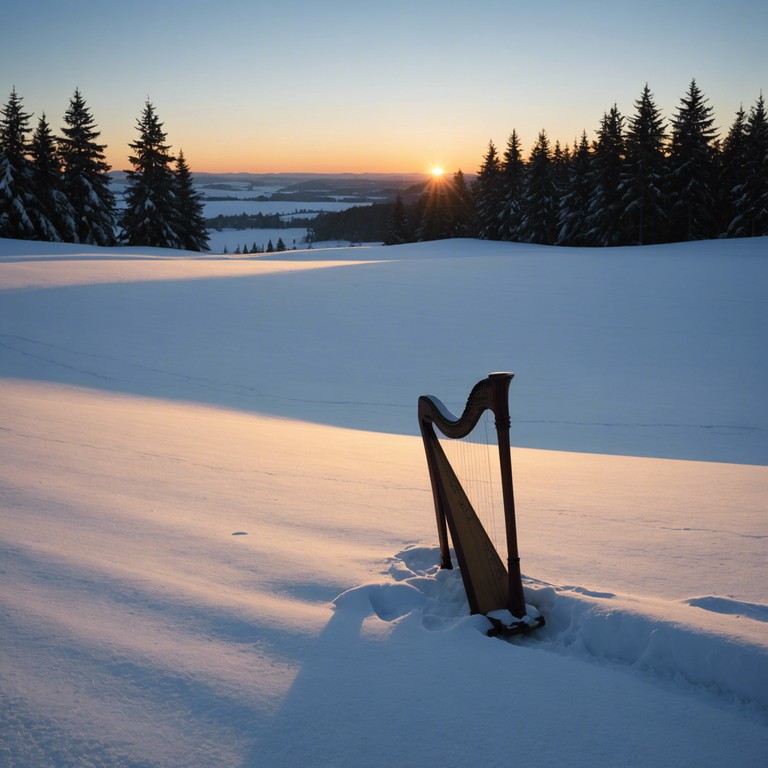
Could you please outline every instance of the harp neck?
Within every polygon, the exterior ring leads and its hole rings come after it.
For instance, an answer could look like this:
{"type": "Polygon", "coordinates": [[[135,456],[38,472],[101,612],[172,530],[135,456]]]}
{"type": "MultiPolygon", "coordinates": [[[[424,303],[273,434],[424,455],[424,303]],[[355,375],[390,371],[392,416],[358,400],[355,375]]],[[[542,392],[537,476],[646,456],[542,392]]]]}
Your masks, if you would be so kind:
{"type": "Polygon", "coordinates": [[[422,431],[429,425],[433,425],[448,438],[457,439],[467,436],[474,428],[485,411],[490,410],[494,413],[497,430],[509,430],[510,420],[508,401],[509,386],[514,374],[507,372],[490,373],[490,375],[476,384],[471,391],[461,416],[455,417],[438,398],[428,395],[420,396],[418,403],[418,415],[422,431]]]}

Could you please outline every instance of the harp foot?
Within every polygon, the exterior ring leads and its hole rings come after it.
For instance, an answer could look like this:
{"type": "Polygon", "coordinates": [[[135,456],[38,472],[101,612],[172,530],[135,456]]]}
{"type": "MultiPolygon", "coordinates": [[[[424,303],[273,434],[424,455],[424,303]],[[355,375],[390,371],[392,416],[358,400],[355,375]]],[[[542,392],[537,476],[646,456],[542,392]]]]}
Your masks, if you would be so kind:
{"type": "Polygon", "coordinates": [[[545,620],[543,616],[539,615],[535,617],[527,616],[522,619],[519,619],[511,616],[508,611],[494,612],[507,614],[503,618],[489,614],[486,615],[492,626],[486,633],[488,637],[503,637],[528,634],[545,625],[545,620]]]}

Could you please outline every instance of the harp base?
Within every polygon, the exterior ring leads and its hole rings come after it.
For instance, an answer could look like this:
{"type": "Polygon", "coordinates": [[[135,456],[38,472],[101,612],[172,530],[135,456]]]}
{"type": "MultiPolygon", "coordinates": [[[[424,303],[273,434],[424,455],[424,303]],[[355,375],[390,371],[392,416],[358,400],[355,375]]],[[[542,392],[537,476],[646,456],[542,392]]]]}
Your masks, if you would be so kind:
{"type": "Polygon", "coordinates": [[[545,625],[545,621],[544,617],[540,615],[533,617],[526,616],[525,619],[519,619],[511,616],[508,611],[491,612],[499,614],[507,614],[504,616],[495,616],[491,614],[486,614],[486,617],[490,622],[492,626],[486,633],[488,637],[504,637],[528,634],[545,625]]]}

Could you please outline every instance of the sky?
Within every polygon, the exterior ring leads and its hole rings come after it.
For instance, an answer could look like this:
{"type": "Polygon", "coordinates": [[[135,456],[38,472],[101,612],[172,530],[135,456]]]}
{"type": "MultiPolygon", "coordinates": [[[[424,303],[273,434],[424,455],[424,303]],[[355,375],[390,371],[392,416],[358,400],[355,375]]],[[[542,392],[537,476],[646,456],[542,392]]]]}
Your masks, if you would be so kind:
{"type": "Polygon", "coordinates": [[[722,133],[727,130],[741,104],[748,110],[768,84],[768,49],[764,43],[768,6],[765,0],[700,0],[695,3],[552,0],[547,3],[495,0],[463,2],[452,0],[280,0],[66,0],[5,0],[0,31],[0,103],[5,104],[14,86],[34,124],[43,112],[57,131],[72,94],[79,87],[101,132],[108,162],[116,171],[128,168],[128,143],[136,139],[136,122],[147,99],[153,102],[174,152],[182,148],[193,172],[428,172],[435,166],[472,173],[478,169],[490,140],[502,151],[513,128],[527,153],[543,128],[552,142],[571,143],[585,131],[591,139],[603,114],[615,104],[627,116],[647,82],[663,115],[672,117],[693,78],[708,98],[722,133]]]}

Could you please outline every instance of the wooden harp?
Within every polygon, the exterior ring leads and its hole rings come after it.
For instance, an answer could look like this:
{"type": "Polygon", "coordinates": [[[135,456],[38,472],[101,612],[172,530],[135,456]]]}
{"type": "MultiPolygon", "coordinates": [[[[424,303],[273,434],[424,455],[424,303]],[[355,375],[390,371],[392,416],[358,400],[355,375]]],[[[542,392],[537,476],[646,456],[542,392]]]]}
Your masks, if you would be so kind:
{"type": "Polygon", "coordinates": [[[452,568],[448,537],[449,532],[461,573],[471,613],[489,614],[508,610],[511,617],[507,622],[489,615],[494,628],[488,634],[514,634],[528,631],[544,624],[543,617],[528,617],[523,592],[517,539],[511,463],[508,391],[514,373],[500,372],[491,374],[473,387],[461,416],[457,418],[435,397],[423,394],[418,401],[418,416],[425,449],[434,500],[442,568],[452,568]],[[447,438],[458,439],[468,436],[488,409],[494,414],[498,452],[507,553],[506,567],[473,507],[437,436],[435,428],[447,438]]]}

